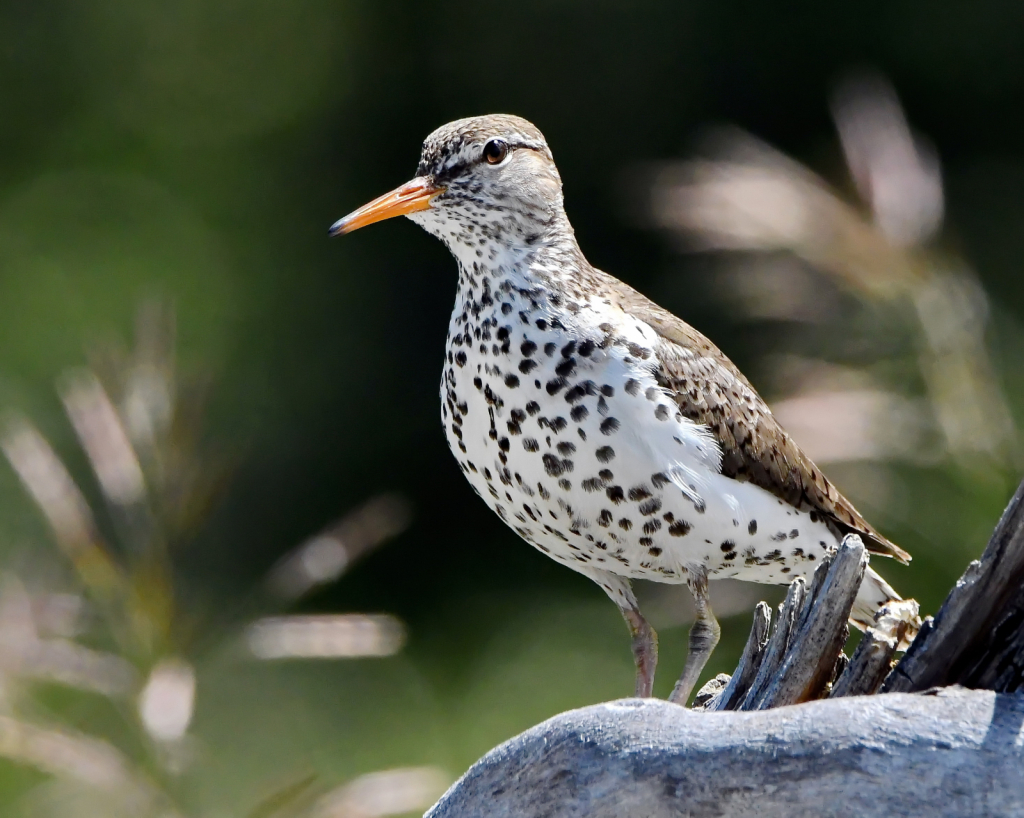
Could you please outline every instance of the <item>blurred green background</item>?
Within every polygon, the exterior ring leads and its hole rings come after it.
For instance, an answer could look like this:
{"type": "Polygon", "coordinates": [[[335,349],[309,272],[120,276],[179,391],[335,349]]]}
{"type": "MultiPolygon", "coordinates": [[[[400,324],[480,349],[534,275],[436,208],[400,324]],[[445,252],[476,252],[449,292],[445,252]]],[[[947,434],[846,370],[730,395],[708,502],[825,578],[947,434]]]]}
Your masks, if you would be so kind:
{"type": "MultiPolygon", "coordinates": [[[[913,309],[845,290],[823,275],[805,279],[836,308],[825,317],[744,311],[730,295],[738,254],[682,251],[673,231],[654,229],[642,191],[652,166],[692,156],[707,125],[735,124],[820,174],[870,222],[845,164],[828,102],[849,70],[873,69],[892,82],[911,124],[941,157],[946,222],[917,257],[979,283],[984,361],[1012,427],[993,447],[964,456],[931,440],[929,457],[862,455],[823,465],[868,518],[916,557],[911,568],[881,565],[892,584],[933,613],[968,561],[978,555],[1021,474],[1015,429],[1024,418],[1024,191],[1024,5],[1008,3],[767,4],[732,2],[523,2],[515,4],[238,0],[97,0],[0,3],[0,408],[31,417],[93,501],[102,499],[53,386],[58,376],[111,338],[129,344],[139,304],[154,298],[172,302],[177,318],[177,371],[210,382],[202,433],[206,450],[231,462],[218,501],[171,541],[177,620],[166,648],[194,664],[197,682],[189,755],[171,788],[182,815],[242,816],[276,791],[310,774],[329,788],[378,769],[428,765],[456,776],[489,747],[560,710],[630,694],[633,674],[626,627],[600,589],[524,545],[473,495],[445,446],[437,390],[457,270],[443,245],[402,219],[331,242],[326,229],[335,219],[412,176],[423,136],[449,119],[493,111],[524,115],[544,130],[564,178],[567,209],[587,258],[651,296],[717,341],[771,401],[791,397],[779,361],[823,361],[860,372],[925,413],[931,393],[916,368],[913,309]],[[358,504],[385,490],[411,503],[411,524],[293,612],[388,612],[406,625],[406,648],[389,658],[260,662],[241,656],[234,639],[254,592],[277,559],[358,504]]],[[[0,567],[31,586],[75,590],[43,520],[12,469],[0,467],[0,567]]],[[[32,687],[31,718],[103,737],[133,755],[124,709],[44,683],[32,687]]],[[[51,814],[53,778],[19,759],[0,736],[0,814],[51,814]]],[[[663,651],[656,693],[667,696],[685,656],[685,589],[644,590],[663,651]]],[[[724,628],[708,673],[731,670],[747,633],[753,600],[781,598],[777,589],[755,587],[724,628]]],[[[814,267],[778,249],[743,253],[743,270],[814,267]]],[[[0,711],[14,713],[6,681],[0,711]]]]}

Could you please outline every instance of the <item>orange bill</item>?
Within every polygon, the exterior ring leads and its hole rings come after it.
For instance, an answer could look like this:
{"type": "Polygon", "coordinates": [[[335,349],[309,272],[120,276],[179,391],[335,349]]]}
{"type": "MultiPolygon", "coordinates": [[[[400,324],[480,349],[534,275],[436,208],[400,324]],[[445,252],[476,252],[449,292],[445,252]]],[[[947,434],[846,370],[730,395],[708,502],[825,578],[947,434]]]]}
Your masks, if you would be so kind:
{"type": "Polygon", "coordinates": [[[356,210],[333,224],[329,231],[330,236],[342,235],[379,221],[428,209],[433,197],[445,191],[444,187],[436,186],[426,178],[418,177],[356,210]]]}

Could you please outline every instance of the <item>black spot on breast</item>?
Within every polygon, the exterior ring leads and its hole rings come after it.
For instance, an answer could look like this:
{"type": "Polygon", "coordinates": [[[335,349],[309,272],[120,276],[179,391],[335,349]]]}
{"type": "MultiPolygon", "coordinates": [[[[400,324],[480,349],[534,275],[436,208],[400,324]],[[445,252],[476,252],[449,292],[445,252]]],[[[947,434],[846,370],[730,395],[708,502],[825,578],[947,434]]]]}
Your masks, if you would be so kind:
{"type": "Polygon", "coordinates": [[[562,460],[550,453],[545,453],[542,457],[542,461],[547,475],[555,477],[560,476],[565,471],[562,460]]]}
{"type": "Polygon", "coordinates": [[[628,495],[630,500],[636,502],[652,497],[651,491],[644,484],[640,484],[629,489],[628,495]]]}
{"type": "Polygon", "coordinates": [[[559,480],[558,485],[565,491],[571,490],[571,482],[567,479],[563,478],[559,480]]]}
{"type": "Polygon", "coordinates": [[[659,391],[656,387],[649,387],[645,392],[645,398],[648,400],[653,402],[659,398],[661,393],[659,391]]]}
{"type": "Polygon", "coordinates": [[[587,478],[582,481],[581,485],[585,492],[592,493],[598,491],[603,488],[602,481],[597,478],[587,478]]]}
{"type": "Polygon", "coordinates": [[[757,531],[757,520],[751,520],[748,525],[748,535],[755,535],[757,531]]]}
{"type": "Polygon", "coordinates": [[[547,342],[544,347],[544,351],[546,355],[551,356],[553,355],[557,348],[557,344],[553,342],[547,342]]]}
{"type": "Polygon", "coordinates": [[[663,473],[659,472],[651,475],[652,484],[657,489],[659,489],[666,485],[670,482],[669,478],[663,473]]]}
{"type": "Polygon", "coordinates": [[[638,509],[642,516],[649,516],[658,512],[662,506],[661,500],[657,498],[654,498],[641,503],[638,509]]]}
{"type": "Polygon", "coordinates": [[[525,451],[530,452],[537,452],[539,449],[539,445],[537,440],[533,438],[524,438],[523,443],[523,447],[525,451]]]}
{"type": "Polygon", "coordinates": [[[633,396],[637,395],[639,391],[640,387],[640,382],[635,379],[631,378],[626,381],[625,387],[624,387],[627,393],[633,396]]]}
{"type": "Polygon", "coordinates": [[[602,527],[609,527],[613,519],[612,513],[609,510],[605,509],[600,512],[598,519],[598,525],[602,527]]]}
{"type": "Polygon", "coordinates": [[[669,409],[667,405],[663,404],[659,404],[655,411],[655,417],[659,420],[663,421],[668,419],[669,415],[669,409]]]}
{"type": "Polygon", "coordinates": [[[560,362],[555,368],[556,374],[563,378],[567,377],[575,371],[576,361],[574,357],[569,357],[560,362]]]}
{"type": "Polygon", "coordinates": [[[526,339],[521,345],[520,349],[521,353],[524,357],[529,357],[537,350],[537,344],[526,339]]]}
{"type": "Polygon", "coordinates": [[[564,417],[559,416],[550,422],[550,426],[557,434],[563,430],[567,427],[568,423],[564,417]]]}
{"type": "Polygon", "coordinates": [[[606,495],[613,503],[618,504],[624,500],[624,492],[621,486],[612,486],[606,489],[606,495]]]}
{"type": "Polygon", "coordinates": [[[504,380],[506,387],[513,389],[519,387],[519,379],[516,375],[512,374],[507,374],[504,380]]]}
{"type": "Polygon", "coordinates": [[[525,357],[518,365],[518,370],[525,375],[529,373],[539,365],[533,360],[525,357]]]}
{"type": "Polygon", "coordinates": [[[540,408],[539,404],[535,401],[531,401],[527,403],[526,408],[527,413],[531,416],[535,415],[539,412],[540,408]]]}
{"type": "Polygon", "coordinates": [[[460,350],[455,356],[455,361],[460,368],[465,366],[467,360],[467,356],[464,351],[460,350]]]}
{"type": "Polygon", "coordinates": [[[675,537],[682,537],[687,535],[692,528],[688,522],[682,520],[678,520],[669,526],[669,534],[675,537]]]}
{"type": "Polygon", "coordinates": [[[596,457],[600,462],[605,463],[610,462],[615,456],[614,449],[610,446],[604,446],[597,449],[595,453],[596,457]]]}
{"type": "Polygon", "coordinates": [[[620,528],[626,531],[631,530],[632,526],[632,521],[627,518],[623,518],[619,520],[618,524],[620,528]]]}
{"type": "Polygon", "coordinates": [[[573,408],[570,412],[571,419],[575,422],[579,422],[586,418],[589,414],[589,411],[585,405],[581,404],[573,408]]]}
{"type": "Polygon", "coordinates": [[[799,537],[799,533],[798,529],[792,529],[789,533],[789,538],[792,539],[799,537]]]}
{"type": "Polygon", "coordinates": [[[661,529],[662,525],[661,520],[655,518],[645,522],[643,526],[643,533],[649,535],[654,533],[661,529]]]}
{"type": "Polygon", "coordinates": [[[541,318],[534,321],[537,328],[543,331],[547,330],[548,324],[545,319],[541,318]]]}
{"type": "Polygon", "coordinates": [[[581,384],[577,384],[570,389],[566,391],[565,400],[571,404],[582,399],[586,394],[586,388],[581,384]]]}
{"type": "Polygon", "coordinates": [[[548,381],[545,387],[548,394],[553,396],[568,384],[568,382],[565,377],[560,377],[548,381]]]}
{"type": "Polygon", "coordinates": [[[573,355],[576,350],[576,341],[571,341],[562,348],[561,353],[564,358],[568,358],[573,355]]]}
{"type": "Polygon", "coordinates": [[[564,456],[574,453],[576,450],[575,444],[568,442],[559,442],[556,447],[557,451],[564,456]]]}
{"type": "Polygon", "coordinates": [[[735,543],[731,540],[726,540],[721,543],[720,549],[724,552],[734,551],[736,547],[735,543]]]}
{"type": "Polygon", "coordinates": [[[641,536],[638,541],[641,546],[645,547],[649,547],[653,545],[653,540],[649,537],[641,536]]]}
{"type": "Polygon", "coordinates": [[[586,357],[590,356],[595,348],[593,340],[587,339],[580,344],[578,348],[578,352],[581,356],[586,357]]]}
{"type": "Polygon", "coordinates": [[[482,387],[482,381],[480,377],[475,377],[473,380],[474,385],[478,390],[483,388],[482,387]]]}
{"type": "Polygon", "coordinates": [[[602,421],[599,428],[602,433],[606,435],[610,435],[619,429],[620,423],[615,417],[609,417],[602,421]]]}

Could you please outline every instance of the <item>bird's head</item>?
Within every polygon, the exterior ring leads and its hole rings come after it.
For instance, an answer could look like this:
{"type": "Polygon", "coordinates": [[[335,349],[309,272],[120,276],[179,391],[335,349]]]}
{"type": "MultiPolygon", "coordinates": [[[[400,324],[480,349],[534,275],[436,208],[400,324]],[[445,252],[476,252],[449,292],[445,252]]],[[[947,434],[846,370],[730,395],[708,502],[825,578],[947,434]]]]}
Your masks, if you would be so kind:
{"type": "Polygon", "coordinates": [[[524,119],[509,115],[492,115],[456,120],[437,129],[425,140],[415,178],[367,204],[332,225],[330,235],[341,235],[385,219],[404,214],[453,248],[479,245],[481,239],[513,244],[532,244],[564,222],[561,181],[544,137],[536,127],[524,119]]]}

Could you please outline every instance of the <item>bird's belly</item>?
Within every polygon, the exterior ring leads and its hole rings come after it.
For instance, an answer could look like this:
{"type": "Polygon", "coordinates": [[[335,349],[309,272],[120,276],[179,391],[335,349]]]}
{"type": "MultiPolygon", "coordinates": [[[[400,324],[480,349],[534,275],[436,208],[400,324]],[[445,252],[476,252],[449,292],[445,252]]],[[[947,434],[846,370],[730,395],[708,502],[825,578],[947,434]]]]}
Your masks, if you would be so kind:
{"type": "Polygon", "coordinates": [[[711,577],[781,584],[812,571],[821,552],[837,540],[817,517],[795,509],[759,487],[727,478],[719,473],[717,452],[705,429],[681,417],[636,355],[583,345],[587,334],[544,331],[510,324],[490,343],[449,345],[449,362],[441,385],[442,415],[448,442],[470,484],[499,517],[528,542],[555,559],[578,570],[603,569],[622,576],[685,583],[689,571],[701,565],[711,577]]]}

